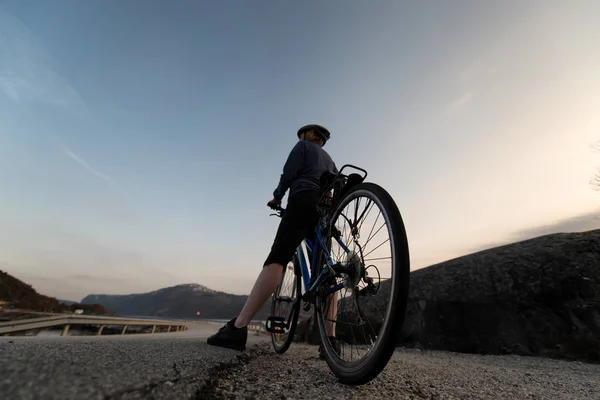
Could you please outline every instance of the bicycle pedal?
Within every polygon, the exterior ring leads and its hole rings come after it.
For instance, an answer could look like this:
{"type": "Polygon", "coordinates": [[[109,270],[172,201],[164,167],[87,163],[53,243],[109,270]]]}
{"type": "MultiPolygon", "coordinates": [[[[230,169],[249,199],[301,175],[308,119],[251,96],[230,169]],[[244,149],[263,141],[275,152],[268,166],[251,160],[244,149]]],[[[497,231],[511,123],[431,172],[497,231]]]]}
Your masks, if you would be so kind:
{"type": "Polygon", "coordinates": [[[287,326],[286,321],[285,323],[285,318],[281,317],[268,316],[265,326],[265,330],[268,332],[273,333],[277,333],[281,334],[284,333],[287,326]]]}

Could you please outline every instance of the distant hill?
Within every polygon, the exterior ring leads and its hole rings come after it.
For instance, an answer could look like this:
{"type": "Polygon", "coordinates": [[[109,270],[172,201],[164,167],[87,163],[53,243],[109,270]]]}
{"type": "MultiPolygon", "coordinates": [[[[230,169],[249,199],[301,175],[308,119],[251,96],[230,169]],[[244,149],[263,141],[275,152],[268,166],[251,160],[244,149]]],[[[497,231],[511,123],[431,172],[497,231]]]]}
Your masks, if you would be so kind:
{"type": "MultiPolygon", "coordinates": [[[[198,284],[183,284],[165,288],[146,293],[123,295],[114,295],[92,294],[82,299],[81,304],[96,303],[102,304],[108,309],[122,316],[145,316],[192,319],[196,318],[215,319],[227,319],[235,317],[241,310],[247,299],[247,295],[236,295],[213,290],[198,284]],[[200,316],[195,315],[199,310],[200,316]]],[[[271,304],[269,300],[257,315],[255,319],[266,319],[270,313],[271,304]]]]}
{"type": "Polygon", "coordinates": [[[0,301],[5,301],[14,307],[24,309],[42,312],[69,312],[68,306],[64,304],[60,304],[56,298],[45,296],[40,294],[30,285],[0,270],[0,301]]]}
{"type": "Polygon", "coordinates": [[[84,305],[69,301],[61,300],[40,294],[30,285],[0,270],[0,302],[5,302],[14,307],[20,309],[39,312],[66,313],[73,312],[77,309],[82,309],[84,314],[107,315],[113,315],[100,304],[86,304],[84,305]]]}

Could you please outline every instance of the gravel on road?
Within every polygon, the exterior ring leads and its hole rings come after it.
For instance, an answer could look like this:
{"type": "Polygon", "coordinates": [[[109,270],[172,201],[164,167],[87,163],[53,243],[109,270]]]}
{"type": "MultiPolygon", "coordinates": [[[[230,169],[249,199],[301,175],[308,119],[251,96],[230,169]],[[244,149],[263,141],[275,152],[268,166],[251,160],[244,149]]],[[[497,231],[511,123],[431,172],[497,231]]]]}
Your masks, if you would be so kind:
{"type": "Polygon", "coordinates": [[[324,361],[318,358],[317,347],[296,343],[283,355],[276,355],[266,342],[258,346],[257,357],[252,357],[249,361],[213,374],[210,384],[202,398],[229,399],[448,399],[600,399],[600,365],[543,358],[514,356],[489,356],[398,348],[385,370],[377,378],[366,385],[355,387],[339,384],[324,361]]]}

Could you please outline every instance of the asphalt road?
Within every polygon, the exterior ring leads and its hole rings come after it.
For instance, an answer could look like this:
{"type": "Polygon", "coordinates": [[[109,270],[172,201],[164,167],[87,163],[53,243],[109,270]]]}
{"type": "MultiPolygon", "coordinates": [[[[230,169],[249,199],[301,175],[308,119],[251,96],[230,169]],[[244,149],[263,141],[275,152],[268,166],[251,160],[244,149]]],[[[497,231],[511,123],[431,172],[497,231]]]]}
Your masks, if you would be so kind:
{"type": "MultiPolygon", "coordinates": [[[[131,335],[50,337],[46,338],[26,337],[0,337],[0,398],[4,400],[37,399],[104,399],[203,398],[200,392],[206,383],[211,369],[238,364],[244,355],[236,351],[208,346],[205,339],[218,329],[220,325],[193,323],[188,331],[172,333],[131,335]]],[[[250,332],[249,344],[270,340],[268,336],[257,336],[250,332]]]]}
{"type": "Polygon", "coordinates": [[[486,356],[436,351],[420,351],[412,349],[398,349],[381,375],[371,383],[358,387],[345,386],[337,382],[323,360],[319,360],[316,346],[294,344],[285,355],[276,355],[270,346],[269,337],[249,334],[249,346],[259,344],[243,353],[207,346],[205,340],[219,325],[195,323],[185,332],[159,334],[35,338],[31,337],[0,337],[0,399],[262,399],[382,399],[531,399],[558,400],[600,399],[600,365],[530,357],[508,356],[486,356]]]}

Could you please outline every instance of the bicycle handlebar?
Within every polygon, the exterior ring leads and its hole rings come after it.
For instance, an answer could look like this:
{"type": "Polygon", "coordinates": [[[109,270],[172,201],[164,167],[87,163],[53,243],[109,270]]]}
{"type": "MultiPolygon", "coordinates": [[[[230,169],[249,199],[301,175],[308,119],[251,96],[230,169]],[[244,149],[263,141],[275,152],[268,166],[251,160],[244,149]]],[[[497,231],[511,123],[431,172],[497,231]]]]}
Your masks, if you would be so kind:
{"type": "Polygon", "coordinates": [[[267,203],[267,206],[272,209],[278,212],[270,215],[271,216],[277,216],[282,217],[282,215],[285,210],[285,209],[280,206],[276,206],[270,203],[267,203]]]}
{"type": "Polygon", "coordinates": [[[284,209],[280,206],[276,206],[270,203],[267,203],[267,206],[272,209],[275,210],[279,211],[283,211],[286,209],[284,209]]]}

